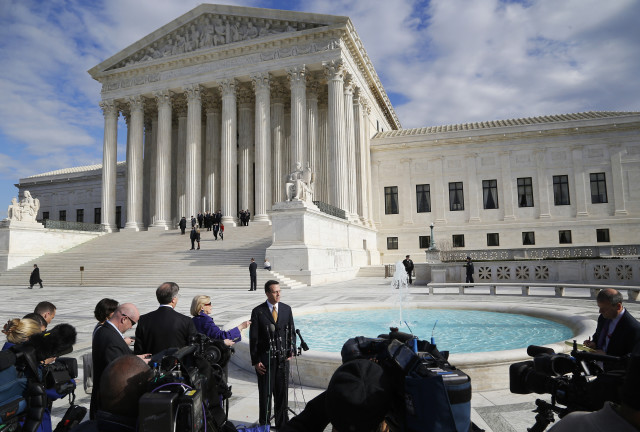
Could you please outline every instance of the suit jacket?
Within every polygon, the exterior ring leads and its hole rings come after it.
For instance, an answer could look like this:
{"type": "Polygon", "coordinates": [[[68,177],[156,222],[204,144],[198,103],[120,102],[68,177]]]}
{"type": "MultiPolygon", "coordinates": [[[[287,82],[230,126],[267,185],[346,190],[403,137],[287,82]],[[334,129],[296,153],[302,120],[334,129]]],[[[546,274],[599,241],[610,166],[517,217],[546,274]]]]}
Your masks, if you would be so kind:
{"type": "Polygon", "coordinates": [[[189,344],[191,336],[198,334],[192,320],[188,317],[176,311],[171,306],[161,306],[156,310],[141,316],[135,333],[136,339],[134,347],[134,354],[141,354],[149,353],[154,354],[169,348],[181,348],[189,344]]]}
{"type": "Polygon", "coordinates": [[[93,337],[92,346],[93,378],[94,388],[91,392],[97,392],[100,386],[101,375],[109,364],[114,360],[124,355],[132,354],[130,349],[119,332],[110,323],[103,323],[105,324],[97,328],[93,337]]]}
{"type": "Polygon", "coordinates": [[[252,262],[251,264],[250,262],[249,269],[250,275],[256,275],[257,268],[257,264],[256,262],[252,262]]]}
{"type": "MultiPolygon", "coordinates": [[[[621,356],[633,352],[634,348],[640,343],[640,323],[632,316],[628,310],[626,310],[612,333],[607,347],[606,354],[614,356],[621,356]]],[[[595,334],[594,332],[593,340],[597,343],[606,320],[602,315],[599,315],[598,322],[595,334]]]]}
{"type": "Polygon", "coordinates": [[[273,318],[266,301],[252,310],[250,332],[249,338],[250,342],[251,362],[253,366],[262,361],[263,365],[268,365],[269,355],[269,325],[273,324],[275,327],[275,333],[273,338],[275,342],[275,348],[279,350],[294,349],[296,339],[294,322],[291,308],[287,305],[281,302],[278,305],[278,323],[274,322],[273,318]]]}

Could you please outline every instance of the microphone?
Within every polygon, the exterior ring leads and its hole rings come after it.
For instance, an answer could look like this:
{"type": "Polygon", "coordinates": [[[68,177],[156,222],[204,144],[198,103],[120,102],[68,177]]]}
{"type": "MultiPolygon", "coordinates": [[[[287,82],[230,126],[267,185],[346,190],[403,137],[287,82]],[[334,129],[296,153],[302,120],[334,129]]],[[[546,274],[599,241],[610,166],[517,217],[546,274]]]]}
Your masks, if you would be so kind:
{"type": "Polygon", "coordinates": [[[270,337],[273,337],[275,334],[276,328],[274,324],[270,324],[267,326],[270,337]]]}
{"type": "Polygon", "coordinates": [[[553,349],[541,346],[531,345],[527,347],[527,355],[534,357],[541,354],[555,354],[555,352],[553,349]]]}
{"type": "Polygon", "coordinates": [[[301,348],[305,351],[308,351],[309,349],[308,345],[306,343],[303,338],[299,329],[296,329],[295,333],[299,336],[300,340],[300,344],[301,348]]]}
{"type": "Polygon", "coordinates": [[[32,335],[28,341],[22,344],[25,346],[32,346],[35,350],[36,360],[42,361],[48,358],[61,356],[72,352],[73,346],[76,342],[77,333],[74,327],[69,324],[57,324],[52,330],[32,335]]]}

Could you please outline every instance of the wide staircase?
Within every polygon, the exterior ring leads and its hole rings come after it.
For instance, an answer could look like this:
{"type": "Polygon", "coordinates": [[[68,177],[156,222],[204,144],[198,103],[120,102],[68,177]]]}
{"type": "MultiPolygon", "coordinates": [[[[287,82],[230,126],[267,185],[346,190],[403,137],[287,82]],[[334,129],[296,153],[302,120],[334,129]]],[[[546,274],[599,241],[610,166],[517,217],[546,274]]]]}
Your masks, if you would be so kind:
{"type": "Polygon", "coordinates": [[[137,232],[125,230],[100,237],[61,253],[46,255],[8,271],[0,275],[0,286],[26,286],[34,263],[38,263],[45,286],[69,286],[137,287],[156,288],[162,281],[176,281],[181,287],[226,288],[249,288],[249,273],[248,268],[251,258],[255,258],[258,265],[258,286],[271,278],[279,280],[282,288],[299,288],[303,284],[283,277],[274,271],[262,270],[266,250],[272,243],[272,230],[270,226],[251,224],[247,227],[225,227],[224,240],[215,240],[211,231],[201,230],[201,250],[190,250],[189,230],[182,236],[179,230],[161,231],[154,230],[137,232]]]}

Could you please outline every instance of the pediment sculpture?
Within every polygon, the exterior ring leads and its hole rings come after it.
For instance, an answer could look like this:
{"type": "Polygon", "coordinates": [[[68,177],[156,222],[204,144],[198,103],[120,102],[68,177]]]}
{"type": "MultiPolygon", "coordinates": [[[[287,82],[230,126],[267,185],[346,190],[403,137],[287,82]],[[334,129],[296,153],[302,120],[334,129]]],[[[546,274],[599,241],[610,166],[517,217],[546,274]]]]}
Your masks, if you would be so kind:
{"type": "Polygon", "coordinates": [[[269,36],[274,34],[299,31],[318,27],[322,24],[276,20],[272,19],[253,18],[212,14],[203,14],[175,31],[154,42],[148,46],[114,65],[109,70],[117,69],[138,63],[232,43],[269,36]]]}
{"type": "Polygon", "coordinates": [[[24,191],[23,198],[19,203],[15,197],[14,197],[11,204],[9,205],[7,213],[7,220],[13,221],[32,222],[36,222],[36,218],[40,207],[40,203],[38,199],[32,197],[29,191],[24,191]]]}
{"type": "Polygon", "coordinates": [[[315,180],[315,174],[312,172],[308,162],[306,168],[302,169],[300,162],[297,162],[295,170],[287,176],[285,187],[287,201],[303,201],[313,204],[313,187],[315,180]]]}

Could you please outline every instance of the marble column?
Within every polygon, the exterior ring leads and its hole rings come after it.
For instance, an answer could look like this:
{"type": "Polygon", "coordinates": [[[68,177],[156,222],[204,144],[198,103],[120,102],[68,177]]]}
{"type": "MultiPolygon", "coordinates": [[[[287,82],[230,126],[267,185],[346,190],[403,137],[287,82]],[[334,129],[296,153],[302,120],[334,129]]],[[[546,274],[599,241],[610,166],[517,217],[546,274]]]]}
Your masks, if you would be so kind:
{"type": "Polygon", "coordinates": [[[178,119],[177,146],[176,172],[176,178],[177,198],[176,202],[177,206],[177,217],[178,221],[184,215],[188,220],[192,214],[187,214],[186,201],[186,146],[187,124],[187,107],[182,98],[179,103],[176,104],[176,112],[178,119]]]}
{"type": "Polygon", "coordinates": [[[365,186],[366,188],[366,200],[365,198],[366,210],[365,214],[368,227],[369,226],[375,229],[375,224],[373,220],[373,201],[372,182],[373,180],[371,164],[370,137],[371,137],[370,128],[370,121],[369,116],[371,111],[371,107],[367,102],[361,98],[361,100],[363,107],[363,151],[365,160],[366,170],[365,178],[366,182],[365,186]]]}
{"type": "Polygon", "coordinates": [[[236,226],[237,212],[237,117],[236,90],[237,84],[235,79],[226,79],[221,81],[219,86],[222,99],[221,144],[221,204],[223,217],[222,223],[229,226],[236,226]]]}
{"type": "Polygon", "coordinates": [[[360,90],[356,89],[353,98],[354,133],[355,145],[356,190],[356,195],[357,213],[360,217],[360,222],[366,226],[367,220],[368,207],[367,198],[367,189],[369,181],[367,174],[367,169],[366,160],[368,156],[365,152],[365,138],[364,131],[363,110],[362,108],[360,90]]]}
{"type": "Polygon", "coordinates": [[[143,112],[144,99],[140,96],[134,96],[127,99],[130,107],[131,113],[130,127],[129,158],[127,165],[127,220],[124,228],[138,231],[143,228],[142,218],[143,200],[143,156],[144,110],[143,112]]]}
{"type": "Polygon", "coordinates": [[[615,210],[614,215],[617,216],[627,216],[628,212],[626,209],[626,203],[624,191],[625,191],[625,175],[622,164],[622,156],[625,151],[622,146],[612,146],[610,155],[611,163],[611,168],[613,188],[613,202],[615,210]]]}
{"type": "Polygon", "coordinates": [[[144,118],[144,133],[143,156],[143,194],[142,192],[143,200],[143,217],[142,219],[144,227],[148,227],[151,223],[150,222],[151,213],[150,208],[150,201],[151,187],[150,180],[151,160],[152,138],[152,128],[150,115],[146,114],[144,118]]]}
{"type": "Polygon", "coordinates": [[[155,177],[156,178],[155,218],[152,227],[167,230],[171,224],[171,176],[172,154],[171,146],[172,124],[172,112],[171,93],[165,90],[153,93],[156,99],[158,111],[157,150],[155,177]]]}
{"type": "Polygon", "coordinates": [[[576,217],[589,217],[587,202],[590,197],[589,189],[590,185],[590,180],[589,173],[584,171],[583,152],[582,146],[571,147],[575,188],[576,206],[576,217]]]}
{"type": "Polygon", "coordinates": [[[152,226],[157,217],[155,202],[156,201],[157,179],[156,173],[157,169],[157,149],[158,119],[157,111],[154,109],[153,115],[151,121],[151,138],[150,163],[149,174],[148,172],[150,186],[149,199],[149,213],[150,221],[148,226],[152,226]]]}
{"type": "Polygon", "coordinates": [[[482,186],[478,181],[476,164],[478,159],[478,153],[473,153],[465,157],[468,193],[469,205],[469,219],[468,221],[472,223],[481,221],[480,214],[480,208],[482,204],[483,191],[482,186]]]}
{"type": "Polygon", "coordinates": [[[301,167],[306,166],[307,159],[306,152],[306,145],[307,133],[306,122],[307,118],[306,105],[306,69],[304,65],[288,68],[286,71],[290,82],[291,96],[291,136],[290,165],[286,167],[289,172],[293,172],[299,162],[301,167]]]}
{"type": "Polygon", "coordinates": [[[185,190],[186,212],[190,215],[197,215],[201,210],[201,157],[202,143],[201,145],[202,121],[201,90],[200,85],[195,85],[185,88],[185,95],[187,99],[187,119],[185,155],[186,159],[185,172],[185,190]]]}
{"type": "Polygon", "coordinates": [[[272,86],[271,106],[270,119],[271,124],[272,164],[272,203],[270,204],[281,202],[285,200],[284,190],[285,178],[286,174],[281,162],[283,158],[284,143],[285,135],[285,116],[284,112],[285,100],[285,89],[281,82],[275,81],[272,86]]]}
{"type": "Polygon", "coordinates": [[[318,201],[317,188],[320,168],[318,150],[318,88],[319,84],[316,78],[314,77],[308,80],[306,108],[307,114],[306,122],[307,126],[306,149],[306,162],[310,168],[315,178],[312,192],[314,201],[318,201]]]}
{"type": "Polygon", "coordinates": [[[318,96],[318,143],[317,148],[318,171],[316,177],[315,192],[317,195],[317,200],[328,203],[327,188],[328,166],[327,162],[328,152],[328,115],[327,96],[326,92],[321,92],[318,96]]]}
{"type": "Polygon", "coordinates": [[[237,96],[238,108],[238,200],[239,210],[245,210],[249,208],[250,198],[250,192],[252,188],[252,184],[250,180],[252,171],[251,156],[252,144],[254,137],[254,127],[252,115],[253,107],[253,95],[251,90],[245,86],[238,88],[237,96]]]}
{"type": "Polygon", "coordinates": [[[118,110],[117,103],[113,100],[104,100],[99,103],[104,117],[103,163],[102,167],[102,190],[101,213],[101,223],[107,232],[114,232],[117,228],[115,220],[116,186],[117,164],[117,132],[118,110]]]}
{"type": "Polygon", "coordinates": [[[206,110],[206,127],[205,174],[206,178],[205,183],[205,198],[212,213],[220,209],[220,183],[219,179],[220,175],[221,131],[221,112],[220,101],[210,96],[206,110]]]}
{"type": "Polygon", "coordinates": [[[355,141],[354,116],[353,101],[353,87],[354,89],[353,77],[348,73],[344,81],[344,123],[344,133],[347,156],[347,184],[349,219],[353,221],[358,221],[357,202],[356,158],[355,141]]]}
{"type": "Polygon", "coordinates": [[[346,147],[343,142],[344,134],[344,102],[343,77],[344,71],[341,59],[322,63],[328,80],[328,180],[328,190],[329,204],[342,209],[348,213],[349,209],[347,186],[348,177],[347,172],[347,160],[346,147]]]}
{"type": "Polygon", "coordinates": [[[272,203],[272,179],[270,174],[272,149],[271,148],[271,117],[270,76],[267,72],[251,76],[255,94],[255,208],[253,222],[261,224],[270,224],[270,219],[266,212],[271,209],[272,203]]]}

